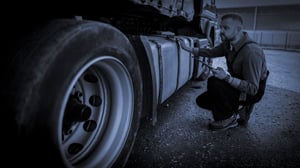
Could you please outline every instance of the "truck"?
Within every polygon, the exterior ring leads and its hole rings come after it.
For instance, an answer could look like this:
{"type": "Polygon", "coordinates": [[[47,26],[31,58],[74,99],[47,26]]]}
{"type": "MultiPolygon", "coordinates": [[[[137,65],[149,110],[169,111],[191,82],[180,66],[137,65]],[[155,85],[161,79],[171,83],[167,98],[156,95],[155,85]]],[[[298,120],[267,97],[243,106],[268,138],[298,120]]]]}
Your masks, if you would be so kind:
{"type": "Polygon", "coordinates": [[[99,4],[89,4],[90,10],[81,11],[80,5],[67,11],[56,11],[52,9],[52,15],[46,15],[45,8],[41,8],[33,15],[23,8],[19,15],[6,24],[8,39],[8,56],[1,61],[7,67],[2,70],[5,85],[0,88],[5,99],[2,105],[6,121],[8,121],[6,138],[9,142],[9,151],[6,155],[14,159],[9,165],[18,164],[43,167],[99,167],[103,168],[114,167],[124,167],[132,149],[143,117],[149,118],[153,126],[157,121],[157,107],[162,104],[189,81],[204,81],[208,76],[209,70],[203,63],[212,65],[212,60],[199,56],[195,56],[183,49],[177,39],[182,40],[187,46],[205,48],[213,47],[216,43],[217,18],[215,0],[208,2],[201,0],[126,0],[120,1],[113,0],[99,4]]]}

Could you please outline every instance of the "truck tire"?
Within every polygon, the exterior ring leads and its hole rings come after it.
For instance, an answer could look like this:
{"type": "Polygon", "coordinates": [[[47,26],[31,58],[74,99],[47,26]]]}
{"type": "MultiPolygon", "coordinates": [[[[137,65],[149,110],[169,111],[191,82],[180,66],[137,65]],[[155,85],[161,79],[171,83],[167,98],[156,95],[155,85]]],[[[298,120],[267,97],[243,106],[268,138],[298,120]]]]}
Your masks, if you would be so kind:
{"type": "Polygon", "coordinates": [[[14,59],[12,70],[8,76],[12,78],[9,82],[9,88],[7,92],[9,112],[13,113],[13,128],[16,133],[13,137],[14,160],[21,161],[23,165],[43,167],[124,167],[133,146],[139,126],[142,104],[142,87],[143,83],[138,61],[134,49],[125,35],[110,25],[93,21],[79,21],[66,19],[52,20],[47,26],[40,27],[29,36],[23,47],[14,59]]]}

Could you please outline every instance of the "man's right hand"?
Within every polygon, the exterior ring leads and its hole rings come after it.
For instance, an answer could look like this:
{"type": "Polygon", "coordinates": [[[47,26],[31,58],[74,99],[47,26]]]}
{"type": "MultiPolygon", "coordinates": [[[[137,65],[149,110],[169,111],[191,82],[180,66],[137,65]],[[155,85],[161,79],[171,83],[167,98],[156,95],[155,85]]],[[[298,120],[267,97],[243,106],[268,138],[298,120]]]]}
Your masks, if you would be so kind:
{"type": "Polygon", "coordinates": [[[222,67],[217,67],[216,69],[212,69],[213,75],[217,78],[222,80],[226,78],[225,77],[228,75],[226,74],[230,74],[229,73],[225,71],[222,67]]]}

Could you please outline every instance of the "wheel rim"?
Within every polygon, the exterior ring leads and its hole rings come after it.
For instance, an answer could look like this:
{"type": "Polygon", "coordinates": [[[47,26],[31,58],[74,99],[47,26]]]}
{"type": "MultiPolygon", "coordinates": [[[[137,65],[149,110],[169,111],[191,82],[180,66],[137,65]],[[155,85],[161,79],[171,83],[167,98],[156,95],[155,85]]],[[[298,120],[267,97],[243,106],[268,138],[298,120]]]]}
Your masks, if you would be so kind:
{"type": "Polygon", "coordinates": [[[60,112],[63,116],[61,127],[58,130],[58,135],[62,135],[59,143],[62,156],[67,164],[77,167],[87,166],[92,167],[97,165],[103,167],[109,167],[115,162],[123,148],[128,136],[133,116],[134,104],[134,93],[132,80],[128,71],[124,64],[119,60],[111,56],[103,56],[89,62],[82,67],[70,84],[63,101],[63,106],[60,112]]]}

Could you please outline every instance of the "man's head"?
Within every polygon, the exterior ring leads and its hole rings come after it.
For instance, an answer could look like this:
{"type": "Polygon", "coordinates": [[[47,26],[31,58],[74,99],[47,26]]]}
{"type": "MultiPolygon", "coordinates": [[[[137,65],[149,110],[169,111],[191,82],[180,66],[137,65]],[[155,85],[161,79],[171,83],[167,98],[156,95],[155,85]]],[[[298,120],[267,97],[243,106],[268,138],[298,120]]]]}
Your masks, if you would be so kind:
{"type": "Polygon", "coordinates": [[[221,17],[221,22],[220,26],[221,30],[221,37],[222,41],[228,40],[229,41],[234,41],[238,40],[240,34],[241,34],[243,26],[243,20],[241,16],[237,14],[226,14],[221,17]]]}

